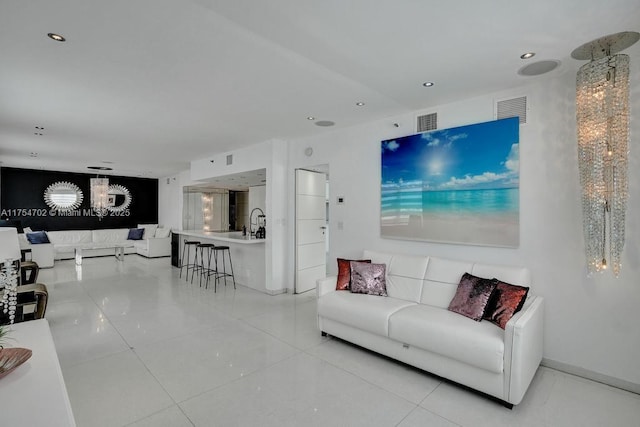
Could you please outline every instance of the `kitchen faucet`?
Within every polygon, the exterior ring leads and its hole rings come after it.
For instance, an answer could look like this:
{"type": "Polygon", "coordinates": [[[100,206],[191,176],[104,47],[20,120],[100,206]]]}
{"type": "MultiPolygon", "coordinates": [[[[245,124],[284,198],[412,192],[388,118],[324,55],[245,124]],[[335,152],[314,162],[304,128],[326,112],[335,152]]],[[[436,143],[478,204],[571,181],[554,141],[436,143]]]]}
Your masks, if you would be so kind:
{"type": "MultiPolygon", "coordinates": [[[[255,211],[259,211],[261,215],[257,216],[265,216],[264,213],[261,208],[253,208],[250,214],[250,236],[254,236],[256,231],[253,227],[254,223],[252,220],[253,215],[255,211]]],[[[257,219],[255,223],[257,229],[259,225],[257,219]]]]}

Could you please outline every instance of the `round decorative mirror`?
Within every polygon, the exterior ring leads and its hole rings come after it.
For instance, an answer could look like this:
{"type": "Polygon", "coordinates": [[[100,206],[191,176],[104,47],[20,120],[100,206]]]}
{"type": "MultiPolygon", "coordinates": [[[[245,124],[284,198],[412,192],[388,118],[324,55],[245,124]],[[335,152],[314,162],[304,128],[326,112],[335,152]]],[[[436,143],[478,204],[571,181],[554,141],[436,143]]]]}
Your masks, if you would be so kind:
{"type": "Polygon", "coordinates": [[[129,208],[132,201],[132,197],[130,191],[125,187],[121,185],[117,184],[111,184],[108,188],[108,207],[109,211],[114,212],[122,212],[129,208]]]}
{"type": "Polygon", "coordinates": [[[61,211],[70,211],[78,208],[81,204],[83,200],[83,193],[77,185],[66,181],[60,181],[52,184],[47,187],[44,193],[44,201],[50,208],[61,211]]]}

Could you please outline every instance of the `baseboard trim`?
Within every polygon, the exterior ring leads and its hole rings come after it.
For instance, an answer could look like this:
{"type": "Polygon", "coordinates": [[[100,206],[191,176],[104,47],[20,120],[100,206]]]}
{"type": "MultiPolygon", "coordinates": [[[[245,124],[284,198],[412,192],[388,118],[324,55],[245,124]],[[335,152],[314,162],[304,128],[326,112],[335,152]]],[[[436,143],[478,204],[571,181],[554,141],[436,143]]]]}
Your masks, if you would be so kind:
{"type": "Polygon", "coordinates": [[[550,359],[543,358],[541,364],[546,367],[581,377],[634,393],[640,394],[640,384],[634,383],[610,376],[579,367],[550,359]]]}
{"type": "Polygon", "coordinates": [[[267,290],[267,292],[268,294],[273,296],[283,294],[288,293],[288,292],[287,288],[281,288],[283,289],[273,290],[267,290]]]}

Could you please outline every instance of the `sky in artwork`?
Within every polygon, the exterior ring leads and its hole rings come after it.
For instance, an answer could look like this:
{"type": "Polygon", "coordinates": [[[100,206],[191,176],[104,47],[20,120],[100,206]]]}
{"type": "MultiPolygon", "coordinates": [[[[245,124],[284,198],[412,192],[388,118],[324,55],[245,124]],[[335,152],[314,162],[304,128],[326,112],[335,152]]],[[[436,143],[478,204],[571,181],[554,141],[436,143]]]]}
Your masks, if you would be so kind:
{"type": "Polygon", "coordinates": [[[382,158],[382,182],[383,188],[388,185],[435,191],[484,189],[517,188],[519,183],[519,124],[518,117],[510,118],[453,128],[428,132],[385,141],[381,142],[382,158]]]}

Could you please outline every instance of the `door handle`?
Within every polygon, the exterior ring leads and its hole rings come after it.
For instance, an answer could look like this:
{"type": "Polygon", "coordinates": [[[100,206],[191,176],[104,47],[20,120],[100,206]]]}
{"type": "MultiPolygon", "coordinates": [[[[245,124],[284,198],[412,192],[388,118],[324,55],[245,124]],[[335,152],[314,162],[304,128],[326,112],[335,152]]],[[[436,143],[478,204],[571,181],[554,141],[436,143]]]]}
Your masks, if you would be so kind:
{"type": "Polygon", "coordinates": [[[324,230],[324,229],[328,228],[325,226],[321,226],[320,228],[324,230]]]}

